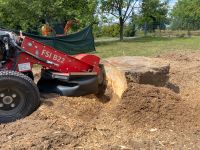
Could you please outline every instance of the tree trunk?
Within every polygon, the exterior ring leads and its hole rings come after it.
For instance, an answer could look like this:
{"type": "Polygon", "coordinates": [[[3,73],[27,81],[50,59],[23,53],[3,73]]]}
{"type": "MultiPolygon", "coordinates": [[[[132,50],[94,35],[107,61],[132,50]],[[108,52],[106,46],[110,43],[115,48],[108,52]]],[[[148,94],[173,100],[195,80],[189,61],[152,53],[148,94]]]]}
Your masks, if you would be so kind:
{"type": "Polygon", "coordinates": [[[124,34],[123,36],[124,30],[124,23],[122,17],[120,17],[119,21],[120,19],[120,41],[123,41],[123,38],[124,34]]]}
{"type": "Polygon", "coordinates": [[[120,31],[120,41],[123,41],[123,37],[124,27],[124,19],[122,13],[122,9],[123,5],[122,7],[123,3],[123,0],[119,0],[118,3],[119,1],[118,5],[119,3],[118,11],[119,15],[119,19],[120,31]]]}

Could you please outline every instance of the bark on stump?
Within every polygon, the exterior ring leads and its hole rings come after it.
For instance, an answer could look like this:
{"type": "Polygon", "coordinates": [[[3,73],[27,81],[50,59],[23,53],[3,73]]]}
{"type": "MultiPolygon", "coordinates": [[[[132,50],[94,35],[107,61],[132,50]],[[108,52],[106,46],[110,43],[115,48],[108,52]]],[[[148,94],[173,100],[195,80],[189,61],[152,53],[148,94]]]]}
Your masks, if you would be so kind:
{"type": "Polygon", "coordinates": [[[107,86],[111,87],[113,91],[114,94],[121,98],[122,95],[127,88],[129,83],[148,84],[156,86],[166,86],[164,85],[168,82],[169,76],[169,71],[170,67],[169,63],[162,60],[158,58],[151,58],[135,56],[133,57],[129,56],[125,56],[123,57],[115,57],[107,59],[103,62],[106,76],[107,84],[107,86]]]}

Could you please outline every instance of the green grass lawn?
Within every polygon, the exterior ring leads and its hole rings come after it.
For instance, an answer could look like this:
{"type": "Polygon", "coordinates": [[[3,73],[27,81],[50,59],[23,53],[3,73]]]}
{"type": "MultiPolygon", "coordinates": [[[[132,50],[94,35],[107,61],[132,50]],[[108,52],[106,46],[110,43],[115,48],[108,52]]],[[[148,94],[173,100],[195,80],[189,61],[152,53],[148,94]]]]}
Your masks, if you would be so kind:
{"type": "Polygon", "coordinates": [[[165,53],[169,52],[178,51],[200,51],[200,37],[184,38],[168,38],[148,37],[144,37],[142,38],[134,39],[121,42],[104,42],[96,44],[96,51],[97,49],[96,55],[101,56],[99,57],[105,58],[115,56],[154,56],[165,53]]]}

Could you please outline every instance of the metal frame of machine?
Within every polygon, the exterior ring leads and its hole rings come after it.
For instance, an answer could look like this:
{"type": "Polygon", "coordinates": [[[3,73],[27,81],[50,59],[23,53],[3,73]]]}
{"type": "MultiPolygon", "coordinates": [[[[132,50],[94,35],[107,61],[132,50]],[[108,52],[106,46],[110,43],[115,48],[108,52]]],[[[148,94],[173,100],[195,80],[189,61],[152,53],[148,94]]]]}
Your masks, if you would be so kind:
{"type": "Polygon", "coordinates": [[[0,122],[8,122],[16,120],[24,117],[32,113],[38,107],[40,102],[39,97],[38,91],[46,93],[57,93],[61,95],[68,96],[79,96],[98,92],[98,88],[102,81],[102,77],[98,77],[101,75],[100,58],[94,55],[88,54],[80,54],[72,56],[32,39],[28,37],[21,36],[21,43],[17,43],[16,39],[12,38],[12,33],[6,32],[0,36],[1,46],[1,50],[3,51],[4,59],[0,61],[0,122]],[[33,78],[32,69],[35,64],[42,66],[41,73],[41,77],[37,84],[37,88],[31,80],[29,79],[33,78]],[[35,99],[31,101],[27,94],[30,93],[37,95],[35,99]],[[19,90],[21,85],[21,90],[26,89],[28,93],[19,90]],[[17,83],[20,86],[17,90],[17,83]],[[15,103],[16,100],[19,103],[15,103]],[[17,105],[21,105],[20,107],[17,105]],[[26,81],[27,85],[25,83],[26,81]]]}

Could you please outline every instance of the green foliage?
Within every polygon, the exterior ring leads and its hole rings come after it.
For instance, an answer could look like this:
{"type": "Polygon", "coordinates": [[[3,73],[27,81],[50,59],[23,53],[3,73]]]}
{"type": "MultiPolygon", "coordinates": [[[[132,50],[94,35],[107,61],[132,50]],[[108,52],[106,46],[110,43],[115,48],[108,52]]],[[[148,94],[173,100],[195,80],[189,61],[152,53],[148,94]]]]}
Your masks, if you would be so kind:
{"type": "MultiPolygon", "coordinates": [[[[93,27],[93,31],[94,37],[98,38],[99,37],[119,37],[119,32],[120,28],[118,24],[114,24],[112,25],[105,25],[101,26],[95,25],[93,27]]],[[[135,36],[136,31],[135,26],[135,25],[131,23],[125,26],[124,35],[126,37],[131,37],[135,36]]]]}
{"type": "Polygon", "coordinates": [[[131,19],[131,20],[128,25],[126,25],[125,29],[124,36],[128,37],[132,37],[135,36],[136,32],[136,25],[135,20],[134,16],[133,18],[134,14],[131,19]]]}
{"type": "Polygon", "coordinates": [[[168,12],[168,3],[167,1],[153,0],[143,0],[142,3],[140,14],[138,16],[134,16],[135,18],[136,23],[140,26],[138,27],[145,29],[145,28],[150,31],[153,31],[158,28],[161,29],[165,28],[165,25],[169,23],[167,22],[169,21],[167,16],[168,12]],[[147,27],[143,26],[146,24],[147,27]]]}
{"type": "Polygon", "coordinates": [[[176,4],[174,8],[173,7],[172,16],[172,29],[183,29],[192,30],[196,30],[200,29],[200,8],[200,1],[198,0],[179,0],[176,4]]]}
{"type": "Polygon", "coordinates": [[[101,0],[101,10],[108,15],[109,14],[110,14],[118,19],[119,21],[120,31],[119,29],[120,40],[123,40],[124,27],[124,23],[128,20],[134,11],[135,9],[135,7],[136,3],[140,0],[101,0]]]}
{"type": "Polygon", "coordinates": [[[109,37],[115,37],[119,36],[119,32],[120,28],[119,30],[119,25],[115,24],[113,25],[106,25],[102,27],[102,36],[109,37]]]}
{"type": "Polygon", "coordinates": [[[134,37],[136,33],[136,28],[134,23],[130,23],[129,25],[125,27],[125,29],[124,36],[129,37],[134,37]]]}
{"type": "Polygon", "coordinates": [[[33,31],[37,32],[38,30],[45,21],[48,21],[50,24],[55,22],[60,23],[64,23],[68,20],[76,18],[76,19],[80,20],[81,25],[84,26],[87,24],[94,22],[95,19],[94,14],[97,4],[97,0],[80,0],[82,1],[72,0],[8,0],[6,1],[0,1],[0,15],[1,25],[10,28],[19,30],[20,29],[27,31],[33,31]]]}
{"type": "Polygon", "coordinates": [[[103,29],[96,24],[94,24],[93,27],[93,34],[95,38],[98,37],[102,37],[103,35],[102,30],[103,29]]]}

